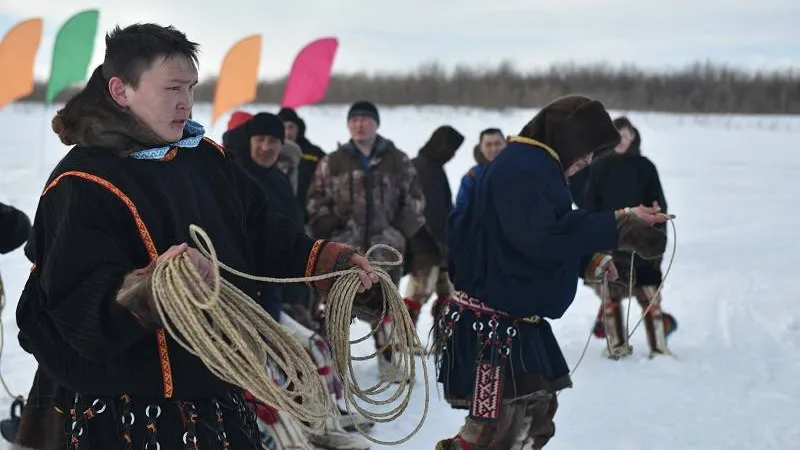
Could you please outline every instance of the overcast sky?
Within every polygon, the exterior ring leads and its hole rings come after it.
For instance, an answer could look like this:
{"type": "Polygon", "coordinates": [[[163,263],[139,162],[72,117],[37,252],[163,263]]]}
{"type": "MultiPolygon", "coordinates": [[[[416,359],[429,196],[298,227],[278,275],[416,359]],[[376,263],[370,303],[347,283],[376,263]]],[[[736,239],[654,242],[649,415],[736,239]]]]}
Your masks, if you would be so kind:
{"type": "Polygon", "coordinates": [[[747,69],[758,69],[793,66],[800,69],[800,0],[496,0],[249,0],[0,0],[0,34],[4,34],[16,21],[39,16],[45,19],[45,34],[37,58],[36,77],[43,80],[48,76],[54,35],[66,19],[80,10],[100,7],[100,24],[92,66],[102,62],[104,33],[115,25],[147,21],[174,25],[201,44],[201,77],[217,72],[226,51],[241,38],[254,33],[263,34],[261,77],[286,76],[296,53],[309,41],[322,36],[337,36],[341,42],[334,66],[335,72],[412,70],[422,63],[436,60],[448,67],[460,62],[476,66],[492,65],[509,58],[521,69],[540,68],[556,62],[597,63],[632,63],[649,68],[679,68],[693,61],[709,59],[747,69]]]}

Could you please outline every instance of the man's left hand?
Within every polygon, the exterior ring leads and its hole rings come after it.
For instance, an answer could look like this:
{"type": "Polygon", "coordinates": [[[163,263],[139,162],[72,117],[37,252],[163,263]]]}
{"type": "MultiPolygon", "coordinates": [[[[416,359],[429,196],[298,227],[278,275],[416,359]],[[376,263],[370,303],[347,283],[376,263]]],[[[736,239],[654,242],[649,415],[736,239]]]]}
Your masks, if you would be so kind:
{"type": "Polygon", "coordinates": [[[363,255],[355,254],[351,257],[350,262],[354,268],[356,266],[359,270],[358,274],[361,282],[361,286],[358,293],[362,293],[372,288],[374,284],[378,283],[379,279],[373,268],[367,259],[363,255]]]}

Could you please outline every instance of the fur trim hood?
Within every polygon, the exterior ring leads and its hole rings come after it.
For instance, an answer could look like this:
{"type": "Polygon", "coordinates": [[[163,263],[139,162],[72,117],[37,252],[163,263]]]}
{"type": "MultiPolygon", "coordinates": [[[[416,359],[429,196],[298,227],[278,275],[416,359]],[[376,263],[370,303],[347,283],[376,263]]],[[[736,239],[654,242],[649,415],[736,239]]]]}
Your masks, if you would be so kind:
{"type": "Polygon", "coordinates": [[[66,103],[64,108],[58,111],[52,122],[52,128],[64,145],[106,149],[120,156],[127,156],[137,151],[164,146],[169,144],[159,137],[129,110],[118,105],[111,97],[101,70],[102,66],[98,66],[94,71],[84,89],[66,103]]]}
{"type": "Polygon", "coordinates": [[[450,161],[454,156],[456,152],[464,142],[465,137],[453,127],[448,125],[444,125],[437,128],[432,134],[427,142],[419,151],[419,155],[424,156],[443,165],[450,161]]]}
{"type": "Polygon", "coordinates": [[[603,104],[598,101],[579,95],[568,95],[556,99],[545,107],[531,119],[520,132],[520,136],[534,139],[549,146],[558,154],[564,171],[581,158],[592,153],[598,153],[616,146],[620,140],[620,136],[603,104]]]}

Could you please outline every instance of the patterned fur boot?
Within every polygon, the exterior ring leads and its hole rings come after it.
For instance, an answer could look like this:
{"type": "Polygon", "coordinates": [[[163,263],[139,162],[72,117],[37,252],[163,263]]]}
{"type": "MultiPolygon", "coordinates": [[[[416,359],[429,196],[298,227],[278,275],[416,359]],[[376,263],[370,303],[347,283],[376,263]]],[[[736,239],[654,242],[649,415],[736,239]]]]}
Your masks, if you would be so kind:
{"type": "Polygon", "coordinates": [[[309,440],[303,430],[295,420],[286,414],[277,410],[275,422],[269,423],[258,417],[257,422],[261,436],[262,445],[267,449],[272,450],[316,450],[309,440]]]}
{"type": "Polygon", "coordinates": [[[610,299],[603,299],[603,315],[602,319],[604,325],[606,341],[607,344],[603,353],[608,358],[617,360],[632,354],[633,350],[628,341],[624,328],[624,319],[623,319],[619,301],[614,301],[610,299]]]}
{"type": "Polygon", "coordinates": [[[457,435],[456,437],[442,440],[437,443],[434,450],[472,450],[471,446],[457,435]]]}
{"type": "Polygon", "coordinates": [[[376,350],[380,351],[377,356],[380,382],[398,384],[405,381],[393,344],[394,336],[394,327],[393,322],[389,319],[384,319],[381,322],[375,334],[375,338],[376,350]]]}

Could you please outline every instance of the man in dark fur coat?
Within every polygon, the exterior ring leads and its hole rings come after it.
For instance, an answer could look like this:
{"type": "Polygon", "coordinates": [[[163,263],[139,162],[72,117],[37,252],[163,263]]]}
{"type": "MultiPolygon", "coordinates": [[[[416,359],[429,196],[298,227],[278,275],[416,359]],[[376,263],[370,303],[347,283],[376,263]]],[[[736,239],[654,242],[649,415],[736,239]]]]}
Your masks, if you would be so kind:
{"type": "MultiPolygon", "coordinates": [[[[593,284],[595,291],[601,298],[601,305],[594,329],[595,336],[606,339],[608,344],[604,351],[607,357],[615,359],[632,354],[632,348],[627,341],[623,316],[620,306],[622,300],[630,294],[630,285],[633,280],[633,294],[646,314],[643,322],[651,355],[668,353],[667,338],[677,327],[677,322],[673,316],[661,310],[661,296],[657,291],[662,282],[661,257],[649,260],[634,256],[633,277],[630,281],[631,263],[631,253],[626,251],[614,251],[613,256],[615,266],[619,269],[620,279],[605,288],[597,284],[593,284]]],[[[621,142],[614,149],[591,164],[584,197],[585,209],[590,212],[610,211],[633,204],[658,205],[663,212],[667,213],[667,204],[658,172],[652,161],[641,154],[641,135],[627,117],[619,117],[613,122],[621,134],[621,142]]],[[[658,228],[665,229],[665,224],[657,224],[658,228]]]]}
{"type": "MultiPolygon", "coordinates": [[[[261,112],[239,126],[225,133],[223,137],[223,143],[226,151],[231,153],[231,158],[255,183],[269,201],[271,212],[282,215],[295,225],[298,231],[304,232],[303,219],[290,182],[286,175],[276,166],[285,139],[283,122],[273,114],[261,112]]],[[[283,303],[298,303],[308,308],[310,297],[306,286],[300,284],[284,285],[265,283],[263,295],[272,297],[274,301],[261,303],[277,321],[283,303]]]]}
{"type": "Polygon", "coordinates": [[[443,383],[446,400],[454,407],[470,411],[458,436],[438,442],[437,450],[501,450],[543,447],[554,434],[553,418],[557,407],[556,392],[571,386],[568,367],[547,319],[560,319],[573,300],[579,278],[617,277],[611,258],[598,252],[622,248],[653,256],[663,253],[667,236],[651,225],[665,220],[656,209],[643,207],[593,214],[573,209],[566,177],[588,164],[594,151],[615,146],[621,139],[602,104],[583,96],[571,95],[557,99],[541,110],[491,163],[478,183],[461,225],[452,229],[448,239],[451,273],[456,291],[439,324],[445,339],[439,357],[439,382],[443,383]]]}
{"type": "MultiPolygon", "coordinates": [[[[26,408],[17,444],[37,449],[74,448],[89,450],[125,448],[258,449],[260,436],[253,417],[244,402],[241,389],[216,377],[202,362],[165,333],[150,294],[151,274],[157,263],[185,254],[203,274],[211,274],[211,263],[188,244],[190,223],[204,228],[214,242],[221,261],[244,272],[275,277],[299,277],[358,265],[364,289],[369,289],[377,278],[365,258],[346,245],[311,239],[279,216],[268,214],[267,202],[255,184],[236,168],[220,147],[205,137],[203,127],[190,119],[197,76],[197,45],[176,29],[152,24],[139,24],[112,31],[106,38],[105,61],[92,74],[85,88],[54,117],[53,128],[65,145],[74,146],[52,172],[40,199],[28,248],[33,267],[18,304],[19,344],[40,363],[30,399],[37,408],[26,408]]],[[[252,298],[257,295],[258,284],[222,273],[252,298]]],[[[314,287],[329,290],[331,280],[314,287]]]]}
{"type": "Polygon", "coordinates": [[[278,117],[283,121],[285,127],[287,139],[296,143],[300,148],[302,152],[298,170],[298,176],[296,197],[303,213],[304,223],[308,221],[307,211],[306,207],[308,199],[308,191],[314,179],[314,175],[319,162],[326,154],[320,147],[312,143],[306,135],[306,126],[305,122],[297,113],[293,108],[282,108],[278,113],[278,117]]]}
{"type": "Polygon", "coordinates": [[[416,255],[407,250],[406,271],[411,273],[411,279],[407,286],[404,299],[408,307],[412,319],[416,325],[422,307],[434,292],[437,296],[437,304],[448,302],[453,289],[449,278],[445,248],[445,232],[447,219],[453,207],[452,192],[444,167],[453,157],[464,141],[464,136],[451,126],[445,125],[437,128],[426,143],[420,150],[418,156],[412,160],[422,187],[425,199],[425,226],[442,249],[440,258],[431,259],[428,255],[416,255]]]}

